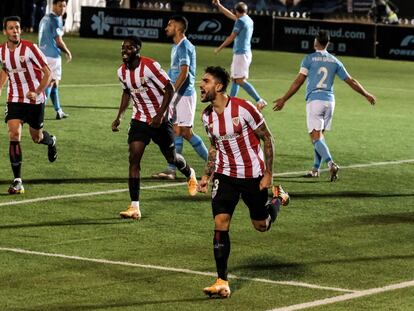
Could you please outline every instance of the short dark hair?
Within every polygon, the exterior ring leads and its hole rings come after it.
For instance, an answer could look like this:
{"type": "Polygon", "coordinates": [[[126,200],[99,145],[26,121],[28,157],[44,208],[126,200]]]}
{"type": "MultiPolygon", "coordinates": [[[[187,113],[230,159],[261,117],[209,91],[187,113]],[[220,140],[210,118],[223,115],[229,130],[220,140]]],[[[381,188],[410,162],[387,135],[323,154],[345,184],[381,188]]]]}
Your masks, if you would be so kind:
{"type": "Polygon", "coordinates": [[[136,36],[127,36],[129,37],[125,37],[124,41],[129,41],[131,42],[138,47],[142,48],[142,42],[140,38],[136,36]]]}
{"type": "Polygon", "coordinates": [[[236,12],[243,14],[243,13],[247,13],[248,9],[247,4],[243,2],[239,2],[235,5],[234,9],[235,7],[236,12]]]}
{"type": "Polygon", "coordinates": [[[205,69],[205,73],[211,74],[219,83],[223,85],[221,92],[225,92],[230,81],[230,76],[228,72],[222,67],[218,66],[210,66],[205,69]]]}
{"type": "Polygon", "coordinates": [[[60,2],[66,2],[66,4],[67,4],[69,0],[53,0],[52,4],[56,4],[60,2]]]}
{"type": "Polygon", "coordinates": [[[183,33],[185,33],[188,28],[188,20],[183,16],[179,15],[175,15],[171,17],[170,16],[169,20],[172,20],[181,24],[183,28],[183,33]]]}
{"type": "Polygon", "coordinates": [[[7,23],[10,21],[15,21],[21,23],[21,20],[19,16],[8,16],[3,19],[3,29],[6,29],[7,23]]]}
{"type": "Polygon", "coordinates": [[[316,38],[317,41],[324,47],[326,47],[330,40],[330,37],[329,32],[324,30],[320,30],[317,35],[316,38]]]}

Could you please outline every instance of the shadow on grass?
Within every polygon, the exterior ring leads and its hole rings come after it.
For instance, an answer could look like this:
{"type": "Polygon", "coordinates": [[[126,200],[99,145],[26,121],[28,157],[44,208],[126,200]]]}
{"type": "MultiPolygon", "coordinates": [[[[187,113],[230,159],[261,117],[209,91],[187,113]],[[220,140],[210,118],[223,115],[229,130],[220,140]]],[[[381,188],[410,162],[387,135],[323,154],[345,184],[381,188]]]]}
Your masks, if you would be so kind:
{"type": "Polygon", "coordinates": [[[121,219],[117,217],[113,218],[89,219],[75,219],[59,221],[40,222],[36,223],[14,224],[4,225],[0,225],[0,230],[29,228],[48,227],[71,226],[75,226],[98,225],[106,225],[119,224],[121,221],[121,219]]]}
{"type": "MultiPolygon", "coordinates": [[[[106,303],[104,302],[99,304],[85,303],[84,305],[78,304],[72,304],[68,303],[64,305],[47,305],[39,306],[28,308],[13,308],[7,310],[14,311],[24,311],[37,310],[60,311],[72,311],[95,310],[110,310],[114,309],[120,310],[123,308],[136,308],[141,310],[141,308],[147,308],[147,310],[152,309],[151,306],[166,304],[173,304],[177,303],[179,304],[188,302],[189,303],[204,301],[208,302],[209,298],[197,297],[198,298],[176,299],[157,300],[147,301],[136,301],[124,302],[124,301],[115,303],[111,302],[106,303]]],[[[180,305],[178,305],[176,310],[180,310],[180,305]]]]}
{"type": "MultiPolygon", "coordinates": [[[[51,178],[29,179],[23,179],[24,184],[80,184],[109,183],[107,184],[116,183],[123,183],[128,184],[128,177],[86,177],[82,178],[51,178]]],[[[183,182],[187,179],[183,178],[178,178],[175,180],[165,180],[157,179],[150,177],[141,177],[141,181],[170,183],[179,182],[183,182]]],[[[12,180],[0,180],[0,185],[9,185],[12,180]]],[[[140,186],[145,186],[144,184],[140,186]]]]}
{"type": "Polygon", "coordinates": [[[304,193],[297,192],[289,192],[292,199],[309,199],[332,198],[347,198],[351,199],[362,198],[383,198],[406,197],[414,197],[414,193],[386,193],[382,192],[374,193],[370,192],[350,191],[339,191],[341,192],[321,193],[317,193],[303,192],[304,193]]]}
{"type": "Polygon", "coordinates": [[[341,223],[347,223],[348,226],[373,225],[401,224],[406,223],[410,224],[414,224],[414,212],[408,212],[406,213],[382,214],[357,216],[341,219],[341,223]]]}

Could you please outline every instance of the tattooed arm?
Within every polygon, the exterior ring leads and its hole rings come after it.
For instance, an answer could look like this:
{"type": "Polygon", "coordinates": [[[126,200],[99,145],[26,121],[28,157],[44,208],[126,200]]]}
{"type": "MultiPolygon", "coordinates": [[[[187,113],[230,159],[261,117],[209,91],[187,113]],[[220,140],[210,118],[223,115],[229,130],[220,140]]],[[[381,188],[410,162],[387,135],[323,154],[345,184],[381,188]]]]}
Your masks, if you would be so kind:
{"type": "Polygon", "coordinates": [[[262,190],[268,188],[272,185],[273,177],[273,165],[274,145],[274,141],[273,137],[268,128],[266,122],[262,122],[264,123],[255,130],[255,134],[264,142],[264,147],[263,145],[264,150],[265,160],[265,170],[264,175],[260,183],[260,189],[262,190]]]}
{"type": "Polygon", "coordinates": [[[213,138],[210,138],[210,146],[208,154],[208,159],[205,166],[204,170],[204,174],[201,178],[201,180],[198,186],[198,191],[200,192],[207,193],[208,191],[208,186],[209,182],[211,179],[215,170],[215,164],[217,151],[215,145],[213,138]]]}

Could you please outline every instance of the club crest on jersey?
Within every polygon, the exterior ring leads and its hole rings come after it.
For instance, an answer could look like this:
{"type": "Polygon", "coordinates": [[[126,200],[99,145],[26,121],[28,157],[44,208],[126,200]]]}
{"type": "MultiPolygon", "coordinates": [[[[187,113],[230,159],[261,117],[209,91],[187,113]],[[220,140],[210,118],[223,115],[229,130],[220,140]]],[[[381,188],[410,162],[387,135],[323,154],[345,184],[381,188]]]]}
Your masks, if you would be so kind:
{"type": "Polygon", "coordinates": [[[240,121],[239,117],[236,117],[232,118],[232,121],[235,126],[238,126],[240,122],[240,121]]]}
{"type": "Polygon", "coordinates": [[[141,77],[141,85],[146,84],[146,81],[144,77],[141,77]]]}
{"type": "Polygon", "coordinates": [[[22,64],[25,60],[25,57],[23,56],[19,56],[19,59],[22,64]]]}

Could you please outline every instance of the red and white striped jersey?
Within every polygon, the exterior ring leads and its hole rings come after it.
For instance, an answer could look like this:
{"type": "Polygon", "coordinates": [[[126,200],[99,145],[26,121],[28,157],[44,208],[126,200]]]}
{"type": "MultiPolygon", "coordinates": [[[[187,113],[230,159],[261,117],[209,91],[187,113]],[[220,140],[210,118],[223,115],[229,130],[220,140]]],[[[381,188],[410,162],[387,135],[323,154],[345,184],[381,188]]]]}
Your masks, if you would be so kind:
{"type": "Polygon", "coordinates": [[[219,114],[212,109],[205,109],[202,116],[203,122],[208,135],[215,143],[217,154],[215,164],[215,172],[232,177],[241,178],[255,178],[263,175],[265,170],[264,155],[260,145],[260,140],[254,132],[264,121],[262,114],[258,111],[256,107],[249,102],[239,98],[230,97],[223,113],[219,114]]]}
{"type": "Polygon", "coordinates": [[[149,124],[154,116],[157,114],[162,104],[164,93],[164,89],[170,80],[166,72],[161,67],[159,63],[152,59],[145,57],[141,57],[139,66],[133,70],[128,69],[124,63],[118,68],[118,76],[123,88],[129,91],[131,99],[133,100],[133,111],[132,118],[149,124]]]}
{"type": "Polygon", "coordinates": [[[35,91],[42,79],[43,74],[41,70],[44,66],[47,66],[47,61],[44,55],[37,46],[33,43],[22,39],[14,51],[10,51],[6,43],[0,45],[0,55],[2,68],[7,72],[9,80],[8,85],[8,95],[7,102],[20,103],[40,104],[45,102],[45,94],[43,92],[37,96],[36,100],[31,100],[26,97],[26,94],[30,91],[35,91]]]}

